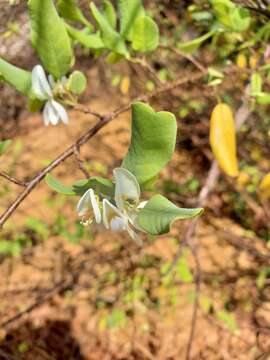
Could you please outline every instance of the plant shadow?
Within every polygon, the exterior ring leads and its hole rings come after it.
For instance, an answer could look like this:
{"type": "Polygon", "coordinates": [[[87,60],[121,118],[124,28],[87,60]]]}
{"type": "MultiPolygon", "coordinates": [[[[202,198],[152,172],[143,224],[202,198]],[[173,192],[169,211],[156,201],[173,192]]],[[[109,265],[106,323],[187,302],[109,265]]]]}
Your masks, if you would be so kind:
{"type": "Polygon", "coordinates": [[[81,353],[79,344],[73,336],[69,322],[60,320],[53,321],[49,320],[41,327],[35,327],[32,323],[28,321],[22,324],[19,328],[11,330],[10,332],[6,334],[5,339],[0,344],[0,360],[71,360],[86,360],[84,356],[81,353]]]}

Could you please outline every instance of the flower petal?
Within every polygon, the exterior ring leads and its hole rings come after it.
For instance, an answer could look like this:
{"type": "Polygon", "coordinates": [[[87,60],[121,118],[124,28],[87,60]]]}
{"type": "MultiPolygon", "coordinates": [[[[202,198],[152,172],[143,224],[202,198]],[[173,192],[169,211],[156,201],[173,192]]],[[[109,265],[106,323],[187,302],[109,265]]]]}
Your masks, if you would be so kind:
{"type": "Polygon", "coordinates": [[[54,88],[55,84],[55,82],[54,78],[50,73],[48,76],[48,80],[51,87],[52,88],[54,88]]]}
{"type": "Polygon", "coordinates": [[[77,211],[79,216],[84,216],[89,210],[93,210],[96,223],[100,223],[101,221],[101,214],[97,200],[94,192],[93,189],[88,189],[83,195],[79,201],[77,205],[77,211]]]}
{"type": "Polygon", "coordinates": [[[127,228],[127,223],[126,219],[118,216],[116,216],[111,220],[110,225],[111,230],[116,231],[126,230],[127,228]]]}
{"type": "MultiPolygon", "coordinates": [[[[106,199],[103,199],[103,223],[106,229],[110,229],[111,227],[111,223],[112,219],[117,217],[120,218],[125,218],[123,214],[119,211],[119,209],[112,204],[106,199]]],[[[127,218],[125,221],[127,222],[127,218]]]]}
{"type": "Polygon", "coordinates": [[[68,124],[69,120],[67,112],[63,106],[59,103],[54,100],[51,100],[52,105],[55,111],[58,115],[58,117],[62,120],[64,124],[68,124]]]}
{"type": "Polygon", "coordinates": [[[145,201],[140,202],[137,208],[140,209],[141,209],[145,207],[148,201],[147,200],[145,201]]]}
{"type": "Polygon", "coordinates": [[[57,112],[55,110],[52,104],[52,101],[50,100],[46,102],[43,112],[43,116],[45,125],[47,126],[51,123],[53,125],[57,125],[57,124],[59,121],[59,116],[57,112]]]}
{"type": "Polygon", "coordinates": [[[127,229],[126,229],[131,237],[135,242],[138,246],[142,246],[143,244],[143,242],[139,235],[132,229],[128,226],[127,229]]]}
{"type": "Polygon", "coordinates": [[[136,205],[139,201],[140,195],[140,187],[138,182],[136,178],[132,173],[127,170],[123,168],[115,168],[113,172],[115,179],[116,184],[115,189],[115,200],[118,208],[122,211],[125,209],[125,201],[128,200],[134,201],[136,205]]]}
{"type": "Polygon", "coordinates": [[[38,98],[42,100],[49,99],[47,98],[52,97],[52,91],[49,83],[46,77],[44,70],[41,65],[37,65],[33,68],[32,73],[32,87],[33,91],[38,98]]]}

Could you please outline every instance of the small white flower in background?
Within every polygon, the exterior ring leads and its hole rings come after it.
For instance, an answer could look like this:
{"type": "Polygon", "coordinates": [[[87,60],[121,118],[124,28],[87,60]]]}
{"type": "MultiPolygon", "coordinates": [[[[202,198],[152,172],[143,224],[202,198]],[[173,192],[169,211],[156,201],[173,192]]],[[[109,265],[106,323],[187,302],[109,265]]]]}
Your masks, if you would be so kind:
{"type": "MultiPolygon", "coordinates": [[[[69,120],[68,115],[64,107],[58,102],[53,99],[53,87],[55,86],[55,82],[52,76],[50,74],[47,79],[44,70],[41,65],[36,65],[32,71],[32,89],[37,98],[44,101],[47,100],[43,111],[44,124],[47,126],[51,123],[53,125],[57,125],[60,120],[62,120],[64,124],[67,124],[69,120]]],[[[65,76],[60,81],[64,83],[66,80],[65,76]]]]}
{"type": "MultiPolygon", "coordinates": [[[[127,170],[123,168],[116,168],[113,172],[115,180],[115,195],[114,197],[115,205],[105,198],[102,202],[102,217],[103,223],[106,229],[110,229],[114,231],[119,231],[123,230],[127,231],[132,238],[138,245],[142,246],[142,241],[136,231],[143,231],[139,226],[137,220],[139,210],[145,206],[147,201],[139,202],[140,196],[140,188],[135,176],[127,170]]],[[[96,223],[101,223],[101,213],[97,198],[94,193],[93,189],[89,189],[84,193],[77,206],[78,215],[83,217],[82,222],[83,224],[87,225],[93,221],[94,216],[96,223]],[[90,216],[85,222],[84,217],[88,212],[90,216]]]]}

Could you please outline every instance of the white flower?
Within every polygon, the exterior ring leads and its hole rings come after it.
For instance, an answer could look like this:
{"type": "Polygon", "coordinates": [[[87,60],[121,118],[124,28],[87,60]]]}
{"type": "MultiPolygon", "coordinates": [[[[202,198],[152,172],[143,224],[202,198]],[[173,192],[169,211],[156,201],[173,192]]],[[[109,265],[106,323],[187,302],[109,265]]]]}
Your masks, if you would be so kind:
{"type": "MultiPolygon", "coordinates": [[[[104,198],[102,202],[102,217],[103,223],[106,229],[110,229],[114,231],[120,231],[122,230],[127,231],[132,238],[138,245],[142,245],[142,242],[136,230],[143,231],[139,226],[137,219],[139,210],[145,206],[146,201],[139,203],[140,193],[140,188],[135,176],[127,170],[123,168],[116,168],[113,172],[115,180],[115,195],[114,197],[115,205],[111,203],[108,199],[104,198]]],[[[83,217],[83,224],[87,225],[93,221],[93,214],[97,223],[101,223],[101,214],[97,198],[94,193],[93,189],[88,189],[80,200],[77,206],[78,215],[83,217]],[[84,218],[88,212],[90,216],[85,222],[84,218]]]]}
{"type": "MultiPolygon", "coordinates": [[[[53,88],[55,84],[53,77],[49,75],[47,80],[44,70],[41,65],[36,65],[32,71],[32,89],[37,98],[41,100],[47,100],[43,112],[44,123],[47,127],[50,123],[53,125],[57,125],[60,120],[62,120],[64,124],[67,124],[69,120],[68,115],[64,107],[58,102],[53,99],[53,88]]],[[[61,81],[65,81],[64,77],[61,81]]]]}
{"type": "Polygon", "coordinates": [[[102,218],[97,198],[94,193],[93,189],[88,189],[84,194],[79,201],[77,205],[77,211],[79,216],[82,217],[82,224],[87,225],[93,221],[92,219],[94,215],[96,223],[100,223],[102,219],[102,218]],[[86,220],[84,220],[86,216],[87,216],[86,220]]]}

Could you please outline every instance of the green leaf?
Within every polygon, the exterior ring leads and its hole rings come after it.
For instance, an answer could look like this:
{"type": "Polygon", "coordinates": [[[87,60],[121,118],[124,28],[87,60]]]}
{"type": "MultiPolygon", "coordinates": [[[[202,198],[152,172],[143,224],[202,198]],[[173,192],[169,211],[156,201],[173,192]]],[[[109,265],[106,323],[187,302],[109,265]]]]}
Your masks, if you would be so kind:
{"type": "Polygon", "coordinates": [[[104,44],[101,38],[99,33],[92,34],[88,32],[90,31],[88,30],[78,30],[71,26],[67,24],[66,23],[66,27],[71,38],[72,38],[80,43],[87,48],[94,49],[102,49],[104,48],[104,44]]]}
{"type": "Polygon", "coordinates": [[[22,246],[21,245],[18,241],[4,240],[0,239],[0,254],[11,256],[15,256],[13,257],[19,256],[22,250],[22,246]]]}
{"type": "Polygon", "coordinates": [[[49,234],[49,230],[47,224],[45,223],[41,220],[34,217],[29,217],[26,222],[26,226],[31,230],[35,232],[42,240],[46,240],[48,238],[49,234]]]}
{"type": "Polygon", "coordinates": [[[81,195],[90,188],[94,189],[95,192],[103,197],[108,197],[112,198],[114,197],[115,187],[111,180],[97,176],[87,179],[79,180],[73,184],[73,188],[77,195],[81,195]]]}
{"type": "Polygon", "coordinates": [[[182,256],[178,261],[176,265],[176,272],[181,281],[182,281],[185,283],[192,283],[194,279],[193,275],[191,271],[185,256],[182,256]]]}
{"type": "Polygon", "coordinates": [[[29,72],[12,65],[4,60],[0,58],[0,81],[2,79],[11,85],[16,88],[16,90],[20,92],[25,95],[27,95],[30,93],[32,85],[31,73],[29,72]]]}
{"type": "Polygon", "coordinates": [[[167,199],[161,195],[155,195],[148,201],[146,205],[139,213],[138,218],[138,222],[142,229],[149,233],[153,235],[159,235],[164,234],[169,232],[172,223],[177,220],[189,219],[198,216],[202,214],[203,210],[202,208],[189,209],[183,208],[179,208],[167,199]]]}
{"type": "Polygon", "coordinates": [[[235,320],[234,314],[229,312],[225,310],[221,310],[216,313],[217,318],[223,322],[230,331],[235,332],[237,329],[238,331],[238,326],[235,320]]]}
{"type": "Polygon", "coordinates": [[[80,94],[86,89],[87,84],[87,80],[85,76],[82,72],[78,71],[74,71],[70,76],[68,80],[67,85],[68,90],[75,94],[79,95],[80,94]]]}
{"type": "Polygon", "coordinates": [[[246,30],[249,26],[251,20],[249,10],[239,5],[234,4],[231,0],[210,0],[213,7],[214,13],[221,24],[228,29],[233,31],[240,32],[246,30]]]}
{"type": "Polygon", "coordinates": [[[261,93],[262,89],[262,79],[259,73],[256,72],[252,74],[251,79],[251,87],[250,92],[251,96],[256,96],[261,93]]]}
{"type": "Polygon", "coordinates": [[[178,49],[187,53],[191,53],[196,51],[201,45],[201,44],[209,38],[216,32],[213,31],[211,31],[193,40],[181,43],[181,42],[177,44],[177,47],[178,49]]]}
{"type": "Polygon", "coordinates": [[[235,8],[234,9],[230,11],[231,26],[233,31],[241,32],[247,30],[249,27],[251,20],[249,10],[241,6],[235,6],[235,8]]]}
{"type": "Polygon", "coordinates": [[[57,192],[66,195],[76,195],[76,193],[73,188],[72,186],[68,186],[64,185],[54,178],[51,174],[47,174],[45,178],[47,185],[57,192]]]}
{"type": "Polygon", "coordinates": [[[109,316],[108,317],[106,323],[108,328],[113,328],[122,327],[125,325],[126,321],[126,316],[125,312],[121,309],[113,309],[113,310],[109,316]]]}
{"type": "Polygon", "coordinates": [[[158,174],[171,158],[173,154],[175,146],[177,128],[175,116],[172,113],[163,111],[159,112],[155,112],[150,106],[138,101],[137,103],[132,104],[132,126],[131,143],[128,152],[123,161],[122,166],[135,175],[139,183],[142,184],[148,181],[158,174]]]}
{"type": "Polygon", "coordinates": [[[269,105],[270,103],[270,93],[266,93],[262,92],[261,93],[257,95],[256,100],[258,104],[263,105],[269,105]]]}
{"type": "Polygon", "coordinates": [[[87,179],[80,180],[75,182],[72,186],[68,186],[64,185],[56,179],[50,174],[47,174],[45,179],[48,186],[57,192],[66,195],[82,195],[90,188],[94,189],[97,193],[104,197],[114,197],[114,184],[109,180],[98,176],[87,179]]]}
{"type": "Polygon", "coordinates": [[[34,46],[45,69],[57,79],[66,74],[69,70],[73,61],[73,54],[69,37],[65,26],[62,20],[58,15],[52,0],[29,0],[28,3],[31,22],[31,34],[33,46],[34,46]]]}
{"type": "Polygon", "coordinates": [[[57,7],[59,11],[59,14],[64,18],[71,21],[77,21],[83,24],[93,31],[93,27],[92,25],[86,18],[78,6],[76,0],[59,0],[57,4],[57,7]]]}
{"type": "Polygon", "coordinates": [[[135,51],[147,52],[152,51],[156,49],[159,43],[159,30],[157,25],[151,18],[147,16],[144,16],[139,18],[135,21],[133,29],[134,29],[133,35],[132,38],[132,46],[135,51]]]}
{"type": "Polygon", "coordinates": [[[104,0],[103,4],[103,8],[104,14],[107,19],[107,20],[113,29],[117,28],[116,27],[117,21],[116,13],[114,8],[112,4],[109,0],[104,0]]]}
{"type": "Polygon", "coordinates": [[[124,58],[123,57],[123,56],[119,54],[114,52],[110,52],[106,58],[106,63],[112,64],[116,64],[117,63],[124,58]]]}
{"type": "Polygon", "coordinates": [[[34,112],[39,111],[42,107],[44,103],[45,102],[41,100],[31,96],[31,94],[28,100],[27,107],[27,108],[30,112],[34,112]]]}
{"type": "Polygon", "coordinates": [[[4,141],[0,141],[0,156],[4,153],[9,145],[10,145],[11,141],[12,140],[2,140],[4,141]]]}
{"type": "Polygon", "coordinates": [[[120,16],[120,32],[121,36],[130,41],[132,41],[134,31],[133,26],[137,18],[141,17],[145,15],[145,11],[143,7],[142,2],[141,0],[118,0],[118,5],[120,16]]]}
{"type": "Polygon", "coordinates": [[[130,56],[129,55],[125,44],[123,40],[119,34],[115,31],[108,21],[106,17],[102,14],[100,12],[97,8],[94,2],[90,3],[90,8],[95,19],[101,31],[102,37],[102,39],[105,45],[105,47],[117,53],[126,57],[130,56]]]}

